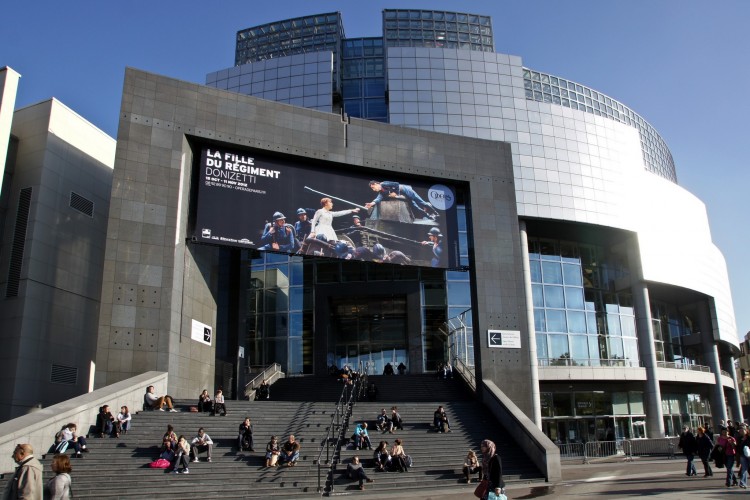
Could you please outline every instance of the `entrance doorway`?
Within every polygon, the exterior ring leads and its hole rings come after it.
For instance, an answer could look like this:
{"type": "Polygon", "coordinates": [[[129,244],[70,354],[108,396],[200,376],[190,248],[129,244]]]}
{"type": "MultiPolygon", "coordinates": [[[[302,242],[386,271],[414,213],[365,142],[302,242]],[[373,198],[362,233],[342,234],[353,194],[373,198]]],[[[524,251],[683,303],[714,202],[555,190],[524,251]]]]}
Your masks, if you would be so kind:
{"type": "Polygon", "coordinates": [[[408,353],[407,300],[406,295],[389,296],[347,297],[331,297],[330,312],[330,325],[328,365],[335,364],[339,369],[347,364],[356,370],[362,362],[362,368],[369,374],[381,374],[386,364],[391,363],[395,370],[399,363],[409,366],[408,353]]]}

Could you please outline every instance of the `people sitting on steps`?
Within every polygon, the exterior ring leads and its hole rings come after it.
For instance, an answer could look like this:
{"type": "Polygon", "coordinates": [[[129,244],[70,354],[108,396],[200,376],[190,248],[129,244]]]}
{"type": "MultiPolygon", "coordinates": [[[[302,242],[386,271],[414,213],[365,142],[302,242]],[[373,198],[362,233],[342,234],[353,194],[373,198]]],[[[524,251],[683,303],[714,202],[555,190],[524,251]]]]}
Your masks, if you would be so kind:
{"type": "Polygon", "coordinates": [[[166,405],[170,412],[177,412],[174,406],[172,397],[168,395],[160,396],[156,395],[154,385],[147,386],[146,394],[144,396],[144,410],[146,406],[164,412],[163,406],[166,405]]]}
{"type": "Polygon", "coordinates": [[[368,428],[367,421],[359,424],[355,427],[354,436],[354,444],[356,449],[364,449],[366,448],[372,450],[371,442],[367,428],[368,428]]]}
{"type": "Polygon", "coordinates": [[[438,432],[444,433],[451,432],[450,426],[449,422],[448,417],[442,405],[441,404],[434,413],[433,421],[433,425],[438,432]]]}
{"type": "Polygon", "coordinates": [[[272,435],[266,447],[266,458],[265,467],[272,467],[279,465],[278,461],[281,453],[281,449],[276,436],[272,435]]]}
{"type": "Polygon", "coordinates": [[[393,433],[396,429],[400,430],[404,429],[403,425],[403,421],[398,410],[398,406],[393,406],[391,410],[390,426],[389,433],[393,433]]]}
{"type": "Polygon", "coordinates": [[[290,467],[295,466],[299,458],[300,450],[300,445],[295,439],[295,435],[290,435],[285,443],[281,447],[281,452],[279,458],[281,464],[285,464],[290,467]]]}
{"type": "Polygon", "coordinates": [[[79,458],[83,457],[82,453],[88,453],[89,451],[87,447],[86,438],[77,434],[77,425],[71,422],[63,426],[59,432],[55,436],[55,453],[64,453],[69,448],[73,448],[75,453],[75,457],[79,458]]]}
{"type": "Polygon", "coordinates": [[[213,408],[211,415],[214,416],[221,412],[221,416],[226,416],[227,412],[226,406],[225,404],[225,400],[222,389],[217,389],[214,399],[213,408]]]}
{"type": "Polygon", "coordinates": [[[386,408],[382,408],[380,414],[376,418],[376,427],[379,431],[386,432],[391,429],[391,422],[386,412],[386,408]]]}
{"type": "Polygon", "coordinates": [[[250,417],[245,417],[244,421],[239,425],[238,444],[238,451],[242,451],[246,449],[254,453],[253,432],[253,428],[250,417]]]}
{"type": "Polygon", "coordinates": [[[172,425],[168,423],[167,429],[162,438],[162,442],[161,449],[162,452],[169,448],[173,450],[176,454],[178,452],[176,451],[177,446],[178,438],[176,434],[172,425]]]}
{"type": "Polygon", "coordinates": [[[390,452],[387,441],[383,440],[379,444],[377,448],[374,452],[374,457],[376,469],[380,471],[384,471],[391,467],[391,457],[390,452]]]}
{"type": "Polygon", "coordinates": [[[116,428],[115,437],[119,437],[121,434],[125,434],[130,428],[132,420],[132,415],[131,415],[127,406],[122,406],[116,418],[115,423],[116,428]]]}
{"type": "Polygon", "coordinates": [[[109,405],[104,405],[100,407],[99,412],[96,418],[96,424],[95,424],[97,436],[101,438],[114,435],[114,423],[115,419],[111,412],[110,413],[109,405]]]}
{"type": "Polygon", "coordinates": [[[213,404],[212,399],[210,395],[205,388],[199,396],[198,401],[198,412],[209,412],[213,410],[213,404]]]}
{"type": "Polygon", "coordinates": [[[360,461],[359,456],[355,455],[352,460],[347,466],[347,474],[350,479],[359,480],[359,489],[364,491],[364,481],[371,483],[375,481],[368,477],[360,461]]]}
{"type": "Polygon", "coordinates": [[[198,429],[198,433],[192,440],[191,445],[193,457],[193,462],[199,462],[199,453],[206,451],[207,455],[207,462],[212,462],[212,452],[213,442],[210,436],[205,431],[203,427],[198,429]]]}
{"type": "Polygon", "coordinates": [[[270,386],[265,378],[261,384],[256,391],[255,400],[265,401],[270,399],[270,386]]]}

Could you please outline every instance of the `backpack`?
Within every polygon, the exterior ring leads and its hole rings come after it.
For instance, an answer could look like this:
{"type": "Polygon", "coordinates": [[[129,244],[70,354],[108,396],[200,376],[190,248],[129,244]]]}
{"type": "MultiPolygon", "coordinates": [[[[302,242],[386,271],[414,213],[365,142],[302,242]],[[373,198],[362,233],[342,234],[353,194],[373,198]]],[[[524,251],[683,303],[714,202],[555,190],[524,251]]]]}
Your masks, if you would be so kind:
{"type": "Polygon", "coordinates": [[[61,453],[59,454],[65,453],[67,449],[69,444],[68,441],[62,440],[64,441],[61,441],[55,446],[54,451],[56,453],[61,453]]]}
{"type": "Polygon", "coordinates": [[[413,461],[411,456],[409,455],[405,455],[404,458],[404,462],[407,467],[411,468],[413,464],[413,461]]]}
{"type": "Polygon", "coordinates": [[[160,458],[148,464],[150,468],[163,469],[169,468],[171,464],[170,463],[169,461],[163,458],[160,458]]]}

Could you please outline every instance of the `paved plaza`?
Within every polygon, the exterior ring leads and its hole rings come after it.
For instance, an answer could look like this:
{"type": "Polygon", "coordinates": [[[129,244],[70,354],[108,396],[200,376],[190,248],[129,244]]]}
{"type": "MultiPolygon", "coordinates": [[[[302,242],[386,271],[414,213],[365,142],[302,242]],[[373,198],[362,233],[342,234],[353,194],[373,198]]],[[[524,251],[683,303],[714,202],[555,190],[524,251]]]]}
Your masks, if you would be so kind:
{"type": "MultiPolygon", "coordinates": [[[[701,463],[697,462],[698,476],[690,478],[685,476],[685,460],[679,456],[675,460],[659,459],[648,459],[631,462],[615,462],[584,464],[567,461],[563,463],[563,479],[558,485],[539,485],[531,486],[511,485],[506,491],[508,498],[514,500],[539,498],[560,499],[618,499],[645,496],[654,498],[675,500],[687,498],[704,499],[722,499],[748,496],[750,491],[736,487],[728,488],[724,485],[725,469],[714,469],[714,477],[704,479],[701,463]]],[[[472,494],[475,484],[449,490],[441,494],[409,495],[408,498],[417,500],[454,500],[474,498],[472,494]]],[[[371,489],[361,494],[363,497],[376,495],[380,498],[407,498],[403,495],[379,494],[376,483],[371,489]]]]}

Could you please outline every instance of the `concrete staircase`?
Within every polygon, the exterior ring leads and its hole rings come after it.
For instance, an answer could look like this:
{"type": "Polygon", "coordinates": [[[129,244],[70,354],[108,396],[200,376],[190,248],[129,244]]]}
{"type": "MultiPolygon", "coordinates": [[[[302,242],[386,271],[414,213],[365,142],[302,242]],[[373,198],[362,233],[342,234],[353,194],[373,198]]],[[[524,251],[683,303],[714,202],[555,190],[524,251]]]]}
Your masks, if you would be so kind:
{"type": "MultiPolygon", "coordinates": [[[[72,459],[74,492],[77,498],[141,498],[165,495],[171,498],[319,498],[317,457],[342,386],[332,378],[303,377],[286,379],[272,386],[271,401],[227,401],[228,415],[224,417],[186,411],[196,402],[182,400],[179,413],[151,411],[135,414],[131,431],[118,438],[89,438],[90,452],[81,459],[72,459]],[[162,470],[148,468],[147,464],[156,458],[166,425],[172,423],[177,434],[191,439],[202,426],[215,442],[212,462],[191,463],[189,475],[167,473],[162,470]],[[268,469],[264,467],[264,447],[273,433],[282,441],[292,432],[302,444],[298,466],[268,469]],[[246,415],[254,424],[254,452],[238,452],[236,448],[237,428],[246,415]]],[[[380,396],[376,402],[356,402],[346,435],[350,435],[357,421],[370,421],[373,446],[384,438],[391,443],[397,436],[403,440],[405,451],[415,459],[410,473],[376,472],[372,468],[372,452],[344,448],[334,459],[341,460],[334,475],[333,495],[358,491],[356,482],[345,478],[343,473],[351,457],[359,453],[374,484],[367,484],[365,493],[403,493],[461,487],[470,495],[474,486],[464,486],[461,469],[468,448],[477,451],[482,438],[496,441],[503,460],[505,480],[510,483],[541,482],[545,480],[485,408],[474,400],[460,381],[444,381],[431,376],[371,377],[380,388],[380,396]],[[381,436],[373,422],[381,407],[389,408],[398,405],[406,429],[381,436]],[[433,411],[442,403],[451,419],[452,433],[440,434],[430,429],[433,411]]],[[[42,461],[45,467],[45,480],[52,476],[49,455],[42,461]]],[[[325,489],[327,476],[324,470],[321,486],[325,489]]]]}

